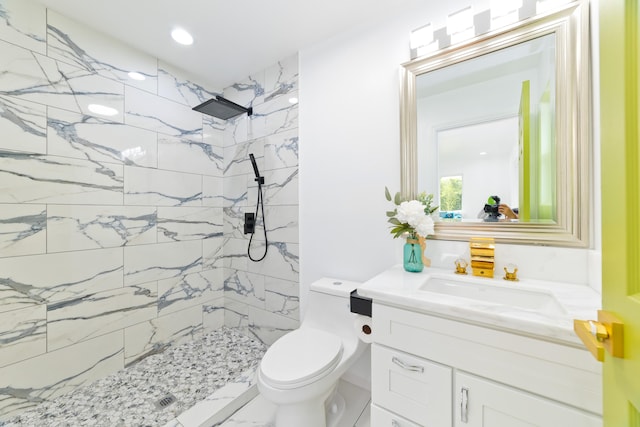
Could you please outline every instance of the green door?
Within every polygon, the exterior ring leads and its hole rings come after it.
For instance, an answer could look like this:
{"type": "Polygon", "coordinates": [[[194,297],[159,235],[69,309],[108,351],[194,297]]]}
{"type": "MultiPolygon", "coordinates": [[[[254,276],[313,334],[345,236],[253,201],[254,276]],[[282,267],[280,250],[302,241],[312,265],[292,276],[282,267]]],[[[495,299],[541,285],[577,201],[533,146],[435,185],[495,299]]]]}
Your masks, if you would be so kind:
{"type": "Polygon", "coordinates": [[[605,353],[604,370],[604,423],[606,427],[640,427],[640,198],[639,111],[639,69],[638,0],[604,0],[599,2],[600,12],[601,129],[602,209],[603,309],[618,316],[624,322],[624,358],[615,358],[605,353]]]}

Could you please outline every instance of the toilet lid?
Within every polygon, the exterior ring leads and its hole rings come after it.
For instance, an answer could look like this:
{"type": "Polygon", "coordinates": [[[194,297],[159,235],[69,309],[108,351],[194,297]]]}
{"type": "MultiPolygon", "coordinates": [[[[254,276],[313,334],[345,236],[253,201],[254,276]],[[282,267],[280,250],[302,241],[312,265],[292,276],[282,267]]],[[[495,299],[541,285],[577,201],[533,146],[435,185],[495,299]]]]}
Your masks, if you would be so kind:
{"type": "Polygon", "coordinates": [[[343,346],[341,339],[334,335],[324,331],[312,328],[306,328],[293,331],[277,340],[266,352],[260,364],[261,375],[268,383],[281,388],[290,388],[312,382],[316,378],[333,369],[338,363],[342,355],[343,346]]]}

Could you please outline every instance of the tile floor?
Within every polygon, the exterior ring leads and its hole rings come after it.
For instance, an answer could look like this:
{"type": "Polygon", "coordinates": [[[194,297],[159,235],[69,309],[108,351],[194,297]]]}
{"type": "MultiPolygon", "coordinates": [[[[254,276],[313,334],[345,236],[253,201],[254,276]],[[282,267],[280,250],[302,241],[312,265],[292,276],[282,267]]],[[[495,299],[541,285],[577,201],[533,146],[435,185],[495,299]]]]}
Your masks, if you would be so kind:
{"type": "Polygon", "coordinates": [[[260,341],[247,337],[235,329],[223,328],[204,335],[199,339],[170,348],[161,353],[150,356],[127,368],[63,396],[43,403],[14,417],[0,422],[0,426],[57,427],[95,426],[106,427],[163,426],[200,401],[205,400],[216,391],[233,389],[234,396],[223,401],[234,400],[248,389],[248,385],[234,382],[245,377],[253,378],[253,373],[266,348],[260,341]],[[155,406],[158,400],[169,394],[175,397],[176,401],[162,408],[155,406]]]}
{"type": "MultiPolygon", "coordinates": [[[[255,383],[255,370],[266,348],[262,343],[246,336],[234,329],[223,328],[204,335],[199,339],[168,349],[161,353],[150,356],[127,368],[56,399],[44,403],[0,423],[0,427],[82,427],[86,426],[109,427],[207,427],[211,426],[234,427],[274,427],[275,407],[260,396],[255,383]],[[166,395],[175,396],[175,401],[164,407],[158,407],[157,402],[166,395]]],[[[346,400],[346,409],[339,422],[328,420],[329,427],[370,427],[369,408],[370,392],[345,381],[339,381],[339,392],[346,400]]]]}

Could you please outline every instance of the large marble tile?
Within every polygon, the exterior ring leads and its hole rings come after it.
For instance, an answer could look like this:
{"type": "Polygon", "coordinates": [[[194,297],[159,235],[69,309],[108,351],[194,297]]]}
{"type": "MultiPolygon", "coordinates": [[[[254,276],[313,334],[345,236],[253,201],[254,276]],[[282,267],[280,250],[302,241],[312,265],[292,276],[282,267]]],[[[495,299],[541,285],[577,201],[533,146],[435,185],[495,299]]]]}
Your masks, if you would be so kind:
{"type": "Polygon", "coordinates": [[[122,248],[109,249],[5,258],[0,258],[0,312],[5,312],[28,306],[46,303],[55,303],[61,301],[79,298],[88,294],[123,286],[123,269],[122,248]]]}
{"type": "Polygon", "coordinates": [[[49,351],[68,346],[77,343],[145,321],[155,318],[157,314],[157,283],[130,286],[86,295],[78,298],[47,305],[47,347],[49,351]]]}
{"type": "Polygon", "coordinates": [[[202,305],[206,302],[213,299],[222,297],[224,287],[222,269],[214,269],[193,273],[178,277],[158,281],[158,312],[159,316],[163,316],[167,314],[183,310],[187,308],[197,306],[201,309],[202,305]]]}
{"type": "Polygon", "coordinates": [[[224,178],[220,177],[204,176],[203,175],[202,182],[203,187],[202,192],[202,202],[203,206],[213,207],[217,207],[222,208],[224,204],[224,199],[223,186],[224,178]]]}
{"type": "Polygon", "coordinates": [[[220,237],[214,237],[202,241],[203,251],[203,269],[223,269],[225,260],[224,255],[226,238],[220,237]]]}
{"type": "Polygon", "coordinates": [[[48,56],[61,61],[100,75],[157,94],[158,81],[157,70],[157,62],[155,58],[110,37],[97,32],[93,29],[83,24],[61,15],[49,9],[47,13],[48,56]],[[133,79],[127,73],[136,72],[143,76],[144,80],[133,79]]]}
{"type": "Polygon", "coordinates": [[[198,79],[189,73],[163,61],[158,60],[158,95],[191,107],[194,107],[212,98],[220,93],[220,91],[212,91],[207,89],[204,85],[197,83],[198,79]]]}
{"type": "Polygon", "coordinates": [[[261,308],[265,308],[265,277],[262,275],[254,274],[243,271],[227,269],[227,274],[224,281],[225,301],[231,300],[244,303],[250,305],[261,308]]]}
{"type": "Polygon", "coordinates": [[[288,99],[292,93],[298,92],[298,54],[280,60],[274,65],[264,70],[264,102],[268,102],[277,97],[284,96],[288,99]]]}
{"type": "MultiPolygon", "coordinates": [[[[299,245],[290,243],[278,242],[273,242],[269,241],[269,246],[266,257],[262,262],[256,263],[252,262],[248,263],[247,271],[287,280],[292,281],[297,281],[299,277],[299,245]]],[[[254,257],[263,253],[263,248],[256,245],[254,257]]]]}
{"type": "Polygon", "coordinates": [[[197,240],[217,237],[221,237],[223,229],[221,208],[201,207],[158,207],[158,242],[165,242],[189,240],[197,240]]]}
{"type": "Polygon", "coordinates": [[[268,237],[270,241],[275,241],[293,243],[299,243],[299,238],[298,213],[299,209],[298,205],[278,205],[274,206],[265,206],[265,219],[268,237]]]}
{"type": "Polygon", "coordinates": [[[198,140],[173,137],[166,135],[160,134],[158,138],[158,166],[160,169],[194,173],[213,176],[222,176],[223,172],[223,148],[206,144],[198,140]]]}
{"type": "Polygon", "coordinates": [[[7,204],[5,205],[0,205],[0,257],[27,255],[45,253],[47,249],[47,238],[46,205],[40,205],[36,204],[32,205],[7,204]]]}
{"type": "Polygon", "coordinates": [[[254,106],[262,103],[264,99],[265,91],[264,87],[265,77],[264,71],[260,71],[253,73],[245,79],[230,86],[224,89],[223,96],[228,99],[240,105],[247,106],[254,106]]]}
{"type": "Polygon", "coordinates": [[[46,123],[47,118],[46,111],[46,106],[22,100],[18,98],[5,96],[0,96],[0,133],[3,137],[0,141],[0,149],[23,152],[44,154],[47,152],[46,139],[47,134],[46,123]]]}
{"type": "Polygon", "coordinates": [[[299,311],[300,307],[299,300],[300,287],[299,282],[280,279],[266,276],[265,279],[265,307],[267,311],[276,314],[290,318],[295,320],[299,320],[299,311]]]}
{"type": "Polygon", "coordinates": [[[203,127],[203,142],[210,145],[218,147],[224,147],[225,143],[224,142],[225,129],[226,125],[226,120],[218,119],[204,114],[202,115],[203,127]]]}
{"type": "Polygon", "coordinates": [[[264,123],[259,116],[254,115],[250,116],[243,114],[226,121],[224,132],[224,146],[226,147],[247,142],[253,139],[253,135],[257,129],[262,133],[261,128],[259,129],[255,128],[256,125],[264,123]]]}
{"type": "Polygon", "coordinates": [[[202,321],[202,310],[200,306],[196,306],[156,318],[128,327],[124,331],[125,353],[125,366],[130,365],[151,355],[159,353],[186,340],[192,340],[196,338],[203,332],[202,321]]]}
{"type": "MultiPolygon", "coordinates": [[[[223,245],[223,267],[235,270],[247,271],[248,263],[247,253],[248,239],[242,239],[225,237],[223,245]]],[[[261,249],[256,246],[251,247],[255,249],[261,249]]]]}
{"type": "Polygon", "coordinates": [[[125,123],[135,126],[173,136],[185,138],[197,138],[202,136],[202,114],[191,110],[191,107],[125,85],[125,123]]]}
{"type": "Polygon", "coordinates": [[[206,302],[202,307],[203,313],[203,326],[207,331],[214,330],[218,329],[224,326],[225,302],[223,297],[217,299],[206,302]]]}
{"type": "MultiPolygon", "coordinates": [[[[262,187],[263,191],[263,198],[265,206],[286,205],[298,205],[298,167],[289,168],[267,171],[263,174],[265,178],[265,183],[262,187]]],[[[257,192],[258,188],[256,183],[249,182],[250,185],[248,197],[249,200],[257,200],[257,192]]]]}
{"type": "Polygon", "coordinates": [[[34,306],[2,313],[0,313],[0,367],[4,366],[45,353],[47,351],[46,342],[46,304],[40,304],[34,306]]]}
{"type": "Polygon", "coordinates": [[[154,132],[110,121],[50,107],[48,111],[47,126],[48,130],[47,137],[48,154],[53,155],[104,162],[110,162],[149,167],[156,167],[158,163],[157,154],[157,134],[154,132]]]}
{"type": "Polygon", "coordinates": [[[74,205],[49,205],[47,211],[47,247],[49,252],[73,251],[155,243],[157,242],[157,216],[155,207],[129,206],[96,206],[74,205]]]}
{"type": "Polygon", "coordinates": [[[60,350],[51,352],[10,365],[0,369],[0,377],[3,381],[0,385],[0,412],[5,416],[20,412],[28,408],[33,407],[46,400],[51,399],[69,392],[78,387],[114,372],[123,367],[123,335],[121,331],[101,336],[60,350]]]}
{"type": "Polygon", "coordinates": [[[299,147],[298,129],[297,128],[266,136],[264,139],[264,161],[265,169],[269,170],[296,167],[298,166],[299,147]]]}
{"type": "Polygon", "coordinates": [[[122,122],[123,118],[124,100],[123,84],[103,77],[83,69],[63,63],[8,43],[0,41],[0,67],[3,71],[0,75],[0,94],[18,97],[25,100],[89,115],[93,115],[89,109],[89,105],[98,104],[115,109],[116,113],[110,117],[111,120],[122,122]]]}
{"type": "Polygon", "coordinates": [[[239,175],[250,175],[253,181],[255,175],[249,154],[253,154],[260,173],[263,175],[264,169],[264,140],[259,139],[230,146],[224,148],[224,156],[225,160],[224,169],[224,173],[225,177],[239,175]]]}
{"type": "Polygon", "coordinates": [[[122,204],[123,196],[123,166],[61,157],[0,151],[0,203],[35,203],[122,204]]]}
{"type": "Polygon", "coordinates": [[[158,244],[124,247],[124,281],[126,286],[158,280],[177,277],[202,270],[202,241],[187,241],[183,242],[163,243],[158,244]]]}
{"type": "MultiPolygon", "coordinates": [[[[245,222],[244,217],[245,213],[255,213],[255,206],[233,206],[224,208],[224,236],[240,239],[245,238],[244,229],[244,224],[245,222]]],[[[258,217],[256,221],[256,233],[253,238],[259,240],[264,240],[262,228],[263,220],[261,211],[259,209],[258,213],[258,217]]]]}
{"type": "Polygon", "coordinates": [[[46,10],[44,6],[38,2],[34,2],[21,0],[2,0],[0,3],[0,39],[23,47],[42,54],[46,54],[46,10]]]}
{"type": "Polygon", "coordinates": [[[249,318],[249,306],[243,303],[234,301],[225,300],[225,304],[224,308],[225,312],[224,317],[224,322],[226,327],[237,328],[246,334],[248,334],[249,318]]]}
{"type": "Polygon", "coordinates": [[[253,138],[258,138],[298,128],[298,103],[290,103],[289,99],[298,97],[297,93],[293,92],[287,96],[276,97],[269,101],[258,105],[254,109],[254,113],[253,138]]]}
{"type": "MultiPolygon", "coordinates": [[[[223,201],[223,206],[226,208],[231,207],[238,208],[247,206],[249,187],[251,185],[252,178],[247,174],[242,174],[244,175],[225,176],[223,182],[223,192],[224,196],[223,201]]],[[[254,196],[258,193],[254,191],[254,196]]],[[[252,201],[256,200],[254,197],[252,201]]]]}
{"type": "Polygon", "coordinates": [[[125,166],[124,205],[186,206],[201,206],[202,190],[202,178],[198,175],[178,172],[136,167],[125,166]]]}
{"type": "Polygon", "coordinates": [[[268,346],[272,344],[279,338],[289,332],[298,328],[300,323],[297,320],[275,314],[255,307],[249,306],[248,310],[249,328],[251,335],[255,337],[268,346]]]}

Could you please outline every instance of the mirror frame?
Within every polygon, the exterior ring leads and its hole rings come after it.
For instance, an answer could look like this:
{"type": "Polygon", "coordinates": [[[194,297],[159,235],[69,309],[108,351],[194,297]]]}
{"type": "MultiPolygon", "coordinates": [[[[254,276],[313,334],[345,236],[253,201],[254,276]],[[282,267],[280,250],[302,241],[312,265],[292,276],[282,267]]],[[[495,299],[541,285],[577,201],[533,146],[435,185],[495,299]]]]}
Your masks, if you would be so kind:
{"type": "Polygon", "coordinates": [[[557,220],[556,224],[505,222],[496,223],[478,222],[435,222],[435,233],[431,238],[443,240],[467,240],[471,237],[481,236],[494,237],[497,242],[536,245],[579,247],[589,247],[590,209],[590,194],[592,184],[589,174],[591,163],[591,119],[592,115],[590,65],[588,0],[568,3],[556,10],[529,18],[501,29],[478,36],[466,42],[451,46],[402,64],[400,122],[401,126],[401,191],[404,197],[413,198],[421,191],[418,187],[417,111],[416,78],[422,74],[454,64],[547,34],[556,33],[556,125],[555,134],[557,163],[556,168],[557,220]]]}

